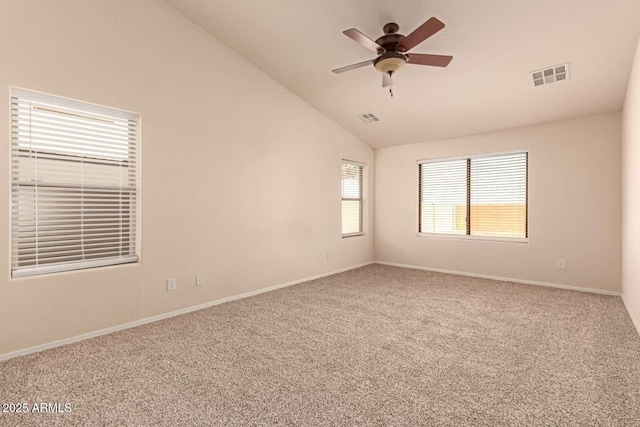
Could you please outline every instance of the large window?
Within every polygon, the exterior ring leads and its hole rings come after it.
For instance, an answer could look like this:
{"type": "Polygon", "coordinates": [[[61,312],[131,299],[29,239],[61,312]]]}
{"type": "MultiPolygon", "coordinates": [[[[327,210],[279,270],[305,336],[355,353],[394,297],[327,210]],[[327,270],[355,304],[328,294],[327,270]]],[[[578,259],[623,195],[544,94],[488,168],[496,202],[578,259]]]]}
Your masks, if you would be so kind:
{"type": "Polygon", "coordinates": [[[343,237],[355,236],[363,234],[363,165],[359,163],[347,161],[342,161],[342,168],[341,182],[342,192],[342,233],[343,237]]]}
{"type": "Polygon", "coordinates": [[[138,190],[139,186],[137,161],[138,151],[139,118],[136,114],[26,91],[13,89],[11,98],[12,132],[12,185],[11,189],[12,205],[12,277],[86,268],[137,261],[136,227],[138,190]]]}
{"type": "Polygon", "coordinates": [[[428,234],[443,234],[476,236],[499,239],[526,239],[528,235],[527,204],[528,192],[527,186],[528,156],[525,152],[473,157],[452,160],[424,161],[419,162],[419,233],[428,234]]]}

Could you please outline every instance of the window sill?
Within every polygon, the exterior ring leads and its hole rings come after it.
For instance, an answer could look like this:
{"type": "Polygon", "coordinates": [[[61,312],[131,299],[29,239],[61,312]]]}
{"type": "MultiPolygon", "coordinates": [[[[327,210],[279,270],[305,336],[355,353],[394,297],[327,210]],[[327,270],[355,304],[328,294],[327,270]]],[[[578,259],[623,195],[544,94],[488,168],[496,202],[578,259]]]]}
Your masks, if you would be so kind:
{"type": "Polygon", "coordinates": [[[364,236],[364,232],[358,232],[360,233],[355,233],[343,234],[342,237],[343,239],[346,238],[362,236],[364,236]]]}
{"type": "Polygon", "coordinates": [[[432,233],[417,233],[417,237],[421,237],[441,239],[461,240],[474,241],[495,242],[500,243],[529,244],[529,238],[515,238],[501,237],[483,236],[461,235],[452,234],[432,233]]]}
{"type": "Polygon", "coordinates": [[[11,274],[11,279],[16,279],[62,273],[78,272],[100,268],[135,264],[139,263],[139,257],[136,255],[126,257],[123,259],[109,259],[71,263],[60,265],[56,265],[37,267],[33,267],[13,270],[11,274]]]}

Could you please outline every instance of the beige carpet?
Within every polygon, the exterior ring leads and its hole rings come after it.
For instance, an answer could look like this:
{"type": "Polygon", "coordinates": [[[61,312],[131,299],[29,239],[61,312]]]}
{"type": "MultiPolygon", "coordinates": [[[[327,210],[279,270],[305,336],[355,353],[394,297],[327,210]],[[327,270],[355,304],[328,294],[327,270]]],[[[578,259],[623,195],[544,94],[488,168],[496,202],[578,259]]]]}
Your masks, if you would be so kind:
{"type": "Polygon", "coordinates": [[[61,414],[0,414],[0,425],[134,425],[138,426],[245,425],[276,425],[513,426],[629,426],[640,425],[640,341],[620,298],[383,266],[371,266],[128,330],[0,363],[0,403],[69,402],[73,412],[61,414]]]}

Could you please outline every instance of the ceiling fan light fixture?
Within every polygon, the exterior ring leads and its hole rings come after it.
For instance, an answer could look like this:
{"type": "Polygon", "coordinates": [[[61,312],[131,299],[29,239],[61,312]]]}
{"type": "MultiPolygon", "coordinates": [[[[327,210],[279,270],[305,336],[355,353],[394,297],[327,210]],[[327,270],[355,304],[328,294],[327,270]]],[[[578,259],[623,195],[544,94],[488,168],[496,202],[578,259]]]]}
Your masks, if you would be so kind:
{"type": "Polygon", "coordinates": [[[377,70],[385,74],[394,73],[403,68],[407,61],[407,59],[405,55],[395,52],[387,52],[379,57],[374,61],[374,65],[377,70]]]}

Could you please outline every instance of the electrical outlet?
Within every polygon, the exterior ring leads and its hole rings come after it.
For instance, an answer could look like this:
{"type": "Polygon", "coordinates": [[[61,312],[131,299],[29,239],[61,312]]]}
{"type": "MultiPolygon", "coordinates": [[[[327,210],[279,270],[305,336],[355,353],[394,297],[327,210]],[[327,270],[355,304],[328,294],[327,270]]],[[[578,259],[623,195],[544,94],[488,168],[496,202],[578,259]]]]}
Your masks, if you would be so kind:
{"type": "Polygon", "coordinates": [[[196,277],[196,286],[203,286],[204,284],[204,275],[202,274],[197,274],[196,277]]]}
{"type": "Polygon", "coordinates": [[[400,253],[404,253],[404,247],[401,245],[399,245],[398,248],[398,252],[400,253]]]}
{"type": "Polygon", "coordinates": [[[561,259],[560,258],[557,262],[557,268],[560,269],[565,269],[565,260],[561,259]]]}
{"type": "Polygon", "coordinates": [[[170,278],[166,280],[167,286],[167,291],[175,291],[177,286],[177,280],[174,278],[170,278]]]}
{"type": "Polygon", "coordinates": [[[327,251],[326,256],[327,261],[330,261],[332,258],[332,256],[330,252],[328,252],[327,251]]]}

